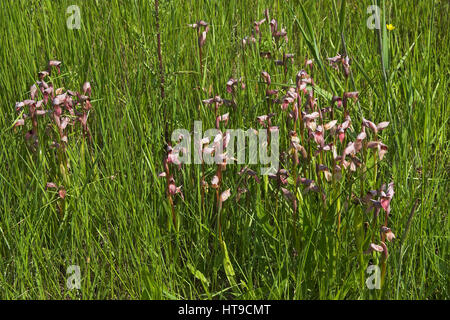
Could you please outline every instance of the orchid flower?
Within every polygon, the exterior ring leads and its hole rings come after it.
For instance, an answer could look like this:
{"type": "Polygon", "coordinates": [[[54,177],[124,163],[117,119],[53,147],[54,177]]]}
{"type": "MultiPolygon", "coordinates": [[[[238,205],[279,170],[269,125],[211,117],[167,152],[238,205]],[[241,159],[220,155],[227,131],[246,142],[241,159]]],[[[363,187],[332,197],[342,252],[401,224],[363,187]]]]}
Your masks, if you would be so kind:
{"type": "Polygon", "coordinates": [[[267,20],[265,18],[259,21],[254,21],[254,25],[255,33],[257,34],[261,34],[260,27],[262,24],[263,23],[267,20]]]}
{"type": "Polygon", "coordinates": [[[291,144],[293,148],[301,153],[303,158],[306,159],[308,158],[307,152],[305,148],[301,145],[300,144],[300,140],[297,135],[296,132],[292,132],[294,133],[291,136],[291,144]]]}
{"type": "Polygon", "coordinates": [[[254,178],[257,183],[260,183],[260,179],[258,177],[256,172],[252,170],[247,167],[243,167],[238,173],[240,175],[245,174],[254,178]]]}
{"type": "Polygon", "coordinates": [[[281,110],[286,110],[288,108],[289,104],[291,104],[296,101],[297,97],[297,94],[294,87],[293,89],[292,87],[288,89],[288,90],[283,98],[283,102],[281,108],[283,109],[281,110]]]}
{"type": "Polygon", "coordinates": [[[378,252],[383,252],[384,250],[382,246],[372,243],[369,246],[368,250],[367,250],[363,253],[368,254],[369,254],[375,251],[378,252]]]}
{"type": "Polygon", "coordinates": [[[394,193],[394,184],[392,181],[389,185],[387,190],[386,193],[383,191],[381,191],[381,199],[380,201],[383,208],[388,215],[390,214],[390,203],[393,197],[394,193]]]}
{"type": "Polygon", "coordinates": [[[286,185],[288,183],[287,179],[289,175],[286,169],[279,169],[276,174],[270,174],[267,176],[271,179],[276,180],[278,184],[286,185]]]}
{"type": "Polygon", "coordinates": [[[330,130],[337,124],[337,120],[333,120],[324,125],[324,129],[326,130],[330,130]]]}
{"type": "Polygon", "coordinates": [[[393,242],[392,241],[395,237],[395,236],[391,229],[385,226],[381,226],[380,231],[383,236],[384,233],[384,235],[389,242],[393,242]]]}
{"type": "Polygon", "coordinates": [[[329,181],[331,181],[332,178],[332,174],[330,170],[327,166],[322,164],[318,164],[317,167],[317,171],[319,172],[323,172],[326,180],[329,181]]]}
{"type": "Polygon", "coordinates": [[[222,203],[228,199],[230,197],[231,193],[230,189],[227,189],[227,190],[221,193],[220,198],[220,203],[222,203]]]}
{"type": "Polygon", "coordinates": [[[209,30],[209,26],[206,26],[205,30],[203,31],[199,37],[198,41],[199,45],[199,46],[201,49],[204,45],[206,41],[206,37],[209,30]]]}
{"type": "Polygon", "coordinates": [[[233,88],[238,82],[238,80],[233,78],[230,78],[226,84],[226,89],[228,93],[232,93],[234,92],[234,88],[233,88]]]}
{"type": "Polygon", "coordinates": [[[367,143],[367,147],[373,149],[371,148],[376,148],[378,149],[379,159],[382,160],[384,156],[388,149],[388,148],[386,145],[379,141],[371,141],[367,143]]]}
{"type": "Polygon", "coordinates": [[[239,201],[242,195],[243,194],[248,192],[248,189],[247,188],[239,187],[238,186],[237,193],[236,202],[240,202],[239,201]]]}
{"type": "Polygon", "coordinates": [[[319,125],[320,126],[317,126],[315,131],[312,131],[312,135],[316,144],[322,148],[324,145],[324,132],[323,127],[319,125]]]}
{"type": "Polygon", "coordinates": [[[256,43],[256,37],[255,39],[253,35],[249,36],[247,36],[242,39],[242,45],[245,46],[248,44],[252,44],[256,43]]]}
{"type": "Polygon", "coordinates": [[[375,133],[376,134],[380,131],[381,131],[386,128],[389,124],[389,122],[381,122],[377,125],[374,125],[376,124],[372,122],[363,118],[362,124],[366,127],[372,129],[375,133]]]}
{"type": "Polygon", "coordinates": [[[346,170],[349,166],[350,168],[350,170],[354,172],[356,171],[357,167],[360,167],[362,163],[362,161],[355,156],[351,154],[350,155],[350,161],[346,161],[343,157],[342,164],[346,170]]]}
{"type": "Polygon", "coordinates": [[[85,82],[83,85],[83,90],[84,94],[87,94],[90,98],[91,94],[91,86],[89,82],[85,82]]]}
{"type": "Polygon", "coordinates": [[[267,71],[262,71],[261,76],[262,76],[265,83],[269,86],[271,83],[271,78],[269,74],[270,73],[265,72],[267,71]]]}
{"type": "Polygon", "coordinates": [[[346,130],[350,127],[351,123],[351,120],[349,115],[348,114],[345,118],[345,121],[341,124],[339,125],[337,130],[338,138],[342,144],[345,138],[345,134],[346,130]]]}
{"type": "Polygon", "coordinates": [[[56,68],[58,72],[59,75],[60,73],[61,61],[55,60],[50,60],[48,64],[48,69],[47,71],[50,75],[51,73],[51,69],[52,67],[56,67],[56,68]]]}
{"type": "Polygon", "coordinates": [[[52,189],[58,189],[58,194],[61,199],[63,199],[65,198],[67,193],[64,187],[62,186],[58,186],[56,183],[52,182],[48,182],[46,185],[45,190],[52,189]]]}
{"type": "Polygon", "coordinates": [[[314,59],[305,59],[305,63],[303,64],[305,64],[305,68],[307,68],[309,66],[311,68],[312,68],[314,61],[314,59]]]}
{"type": "Polygon", "coordinates": [[[179,193],[182,199],[184,200],[184,196],[181,190],[182,186],[178,186],[178,188],[175,184],[175,181],[173,177],[174,176],[170,176],[169,181],[169,185],[168,190],[171,195],[174,195],[179,193]]]}
{"type": "Polygon", "coordinates": [[[257,116],[257,120],[262,126],[266,127],[271,125],[270,120],[270,119],[277,114],[274,113],[270,113],[272,114],[257,116]]]}
{"type": "Polygon", "coordinates": [[[42,81],[45,77],[49,76],[49,72],[47,71],[40,71],[38,74],[39,79],[42,81]]]}
{"type": "Polygon", "coordinates": [[[309,179],[301,177],[300,176],[297,180],[297,184],[299,182],[305,186],[304,193],[308,193],[309,191],[318,192],[319,192],[319,188],[316,184],[314,180],[309,179]]]}
{"type": "Polygon", "coordinates": [[[344,70],[344,76],[347,78],[349,76],[350,70],[349,64],[349,60],[348,56],[343,56],[339,54],[334,57],[328,58],[327,59],[329,62],[330,66],[336,70],[339,70],[339,64],[341,64],[344,70]]]}
{"type": "Polygon", "coordinates": [[[341,107],[342,105],[342,98],[341,98],[338,96],[333,96],[331,101],[332,101],[333,106],[336,102],[337,106],[337,107],[341,107]]]}
{"type": "Polygon", "coordinates": [[[227,114],[221,115],[216,117],[216,128],[220,128],[219,127],[220,122],[225,122],[225,125],[229,124],[228,123],[229,117],[229,113],[225,113],[227,114]]]}

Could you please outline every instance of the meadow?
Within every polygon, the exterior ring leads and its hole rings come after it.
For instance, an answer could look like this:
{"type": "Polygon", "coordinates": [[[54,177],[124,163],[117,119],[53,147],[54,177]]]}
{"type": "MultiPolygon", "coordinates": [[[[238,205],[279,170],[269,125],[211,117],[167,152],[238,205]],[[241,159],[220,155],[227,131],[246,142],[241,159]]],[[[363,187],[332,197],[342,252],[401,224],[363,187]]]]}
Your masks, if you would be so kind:
{"type": "Polygon", "coordinates": [[[449,2],[444,0],[400,1],[333,0],[159,1],[157,16],[154,1],[148,0],[27,0],[2,0],[0,6],[0,299],[444,299],[450,298],[449,273],[449,107],[449,2]],[[268,129],[280,132],[280,170],[270,176],[260,174],[261,164],[177,164],[178,156],[171,148],[177,143],[169,138],[176,129],[194,130],[194,121],[202,121],[203,128],[268,129]],[[68,28],[68,6],[79,6],[81,28],[68,28]],[[379,289],[367,286],[369,265],[381,268],[379,289]],[[368,28],[373,12],[367,12],[371,5],[380,7],[380,28],[368,28]],[[78,266],[80,289],[69,289],[67,280],[73,275],[70,266],[78,266]],[[36,100],[47,98],[51,100],[36,107],[36,100]]]}

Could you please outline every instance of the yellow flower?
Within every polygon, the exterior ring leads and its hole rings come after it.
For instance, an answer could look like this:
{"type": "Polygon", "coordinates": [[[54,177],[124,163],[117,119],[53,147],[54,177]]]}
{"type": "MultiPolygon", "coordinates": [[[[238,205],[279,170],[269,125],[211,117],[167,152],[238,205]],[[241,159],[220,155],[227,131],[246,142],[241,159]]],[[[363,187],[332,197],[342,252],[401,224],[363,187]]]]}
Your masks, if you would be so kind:
{"type": "Polygon", "coordinates": [[[391,24],[386,24],[386,28],[390,31],[394,30],[395,28],[396,27],[391,24]]]}

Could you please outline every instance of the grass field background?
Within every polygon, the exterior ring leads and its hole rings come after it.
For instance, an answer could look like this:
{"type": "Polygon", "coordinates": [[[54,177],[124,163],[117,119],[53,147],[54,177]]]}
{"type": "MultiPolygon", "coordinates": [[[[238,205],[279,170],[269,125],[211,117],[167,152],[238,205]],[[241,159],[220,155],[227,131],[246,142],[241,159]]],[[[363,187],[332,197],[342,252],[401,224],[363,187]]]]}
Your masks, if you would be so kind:
{"type": "MultiPolygon", "coordinates": [[[[449,1],[378,1],[384,18],[380,34],[366,27],[368,1],[289,1],[160,1],[160,19],[166,98],[161,102],[153,1],[135,0],[58,1],[42,0],[18,1],[0,1],[0,299],[410,299],[449,299],[449,293],[449,133],[448,129],[449,47],[449,1]],[[343,213],[342,234],[336,234],[336,219],[321,220],[317,201],[299,202],[299,213],[303,218],[300,250],[296,250],[291,231],[292,215],[287,201],[269,187],[251,181],[248,193],[236,202],[236,189],[241,166],[229,166],[224,173],[224,186],[232,189],[232,197],[224,203],[223,237],[227,251],[218,243],[214,191],[207,192],[205,209],[200,206],[200,165],[188,165],[176,173],[177,186],[181,184],[184,198],[176,197],[177,228],[172,225],[170,205],[167,200],[165,180],[157,177],[163,171],[164,143],[163,108],[167,108],[169,132],[181,127],[192,131],[194,120],[203,120],[203,127],[214,127],[214,113],[200,101],[217,94],[227,98],[225,84],[230,77],[243,77],[248,88],[238,93],[236,110],[230,109],[230,127],[247,129],[256,125],[256,116],[267,113],[260,73],[268,70],[274,83],[284,83],[282,70],[259,56],[258,50],[242,49],[240,40],[251,33],[253,21],[263,19],[265,8],[288,32],[289,42],[282,48],[296,57],[286,76],[293,81],[306,58],[315,58],[314,80],[325,91],[339,95],[346,88],[359,92],[359,100],[351,114],[355,127],[359,128],[362,116],[375,122],[389,121],[391,125],[382,133],[389,150],[378,169],[377,185],[394,181],[395,189],[389,226],[398,237],[389,247],[386,280],[381,290],[368,290],[359,278],[361,274],[352,227],[356,209],[343,213]],[[71,170],[63,218],[56,208],[56,195],[45,189],[52,160],[47,153],[36,158],[27,148],[22,133],[12,128],[17,115],[14,110],[15,103],[29,98],[30,87],[51,59],[62,60],[62,73],[56,81],[67,89],[80,90],[84,81],[91,81],[93,110],[88,118],[94,144],[87,146],[78,136],[69,136],[68,152],[71,170]],[[352,63],[353,81],[346,82],[328,66],[326,59],[344,51],[342,36],[352,63]],[[211,25],[203,51],[202,71],[199,63],[196,31],[186,25],[202,19],[211,25]],[[82,24],[80,30],[68,30],[66,8],[74,4],[80,6],[82,24]],[[80,265],[81,290],[66,290],[67,268],[71,265],[80,265]],[[419,202],[407,233],[407,223],[416,198],[419,202]],[[386,30],[384,23],[395,25],[394,31],[386,30]]],[[[208,182],[214,174],[214,166],[206,169],[208,182]]],[[[263,41],[264,48],[273,49],[273,42],[263,41]]],[[[261,28],[267,34],[268,24],[261,28]]]]}

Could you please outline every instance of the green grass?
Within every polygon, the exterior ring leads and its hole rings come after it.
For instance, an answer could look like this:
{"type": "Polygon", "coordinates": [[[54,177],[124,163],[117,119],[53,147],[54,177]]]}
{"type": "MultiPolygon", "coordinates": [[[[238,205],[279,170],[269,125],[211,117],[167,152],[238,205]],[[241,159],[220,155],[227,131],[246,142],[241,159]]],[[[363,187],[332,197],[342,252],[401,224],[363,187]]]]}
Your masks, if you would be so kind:
{"type": "MultiPolygon", "coordinates": [[[[124,1],[95,1],[4,0],[0,4],[0,299],[379,299],[449,299],[449,136],[448,126],[449,50],[449,3],[445,1],[379,1],[385,22],[394,24],[395,30],[371,30],[366,27],[368,1],[305,1],[160,1],[161,32],[166,83],[166,101],[160,99],[154,11],[154,2],[146,0],[124,1]],[[251,182],[247,193],[238,203],[235,198],[240,166],[229,166],[224,173],[224,188],[231,188],[232,196],[223,207],[223,236],[227,251],[218,242],[214,191],[207,192],[205,208],[201,208],[199,181],[201,166],[191,165],[176,173],[177,186],[181,184],[185,199],[175,197],[178,228],[173,228],[164,179],[157,177],[163,171],[164,143],[163,108],[168,108],[169,133],[178,128],[193,129],[194,120],[203,120],[203,128],[214,128],[214,113],[200,101],[216,94],[226,97],[225,84],[230,77],[244,77],[248,89],[239,93],[237,111],[230,111],[230,129],[256,127],[256,116],[267,113],[260,71],[268,70],[274,83],[284,83],[282,71],[250,49],[243,52],[239,44],[244,36],[250,35],[253,21],[263,19],[265,7],[289,33],[285,51],[296,55],[286,78],[294,80],[306,57],[316,59],[314,80],[325,92],[340,95],[344,89],[359,91],[359,103],[353,105],[352,116],[355,130],[359,129],[362,116],[376,122],[391,121],[382,136],[390,150],[379,164],[376,185],[395,181],[395,193],[389,225],[398,237],[389,245],[386,281],[381,292],[368,290],[361,282],[357,246],[352,230],[356,209],[344,211],[341,234],[337,236],[334,206],[328,209],[331,218],[323,222],[319,202],[312,198],[299,203],[301,246],[296,246],[292,232],[293,218],[288,204],[273,188],[251,182]],[[63,61],[61,85],[68,89],[79,89],[84,81],[90,81],[93,89],[93,111],[88,119],[94,142],[88,149],[80,138],[71,135],[68,151],[71,169],[64,217],[59,215],[54,194],[44,190],[52,160],[48,153],[36,158],[25,145],[22,133],[11,128],[16,118],[14,103],[28,98],[29,89],[50,58],[63,61]],[[347,83],[329,67],[325,59],[345,50],[352,59],[352,79],[347,83]],[[202,19],[211,26],[203,52],[203,71],[198,60],[196,32],[186,25],[202,19]],[[72,4],[80,5],[82,22],[81,30],[67,30],[65,9],[72,4]],[[66,290],[66,270],[69,265],[80,265],[82,290],[66,290]],[[419,202],[407,233],[406,226],[416,198],[419,202]],[[212,89],[211,96],[198,88],[212,89]]],[[[213,177],[215,166],[206,167],[207,181],[213,177]]],[[[264,48],[273,49],[272,42],[263,41],[264,48]]],[[[324,107],[328,103],[322,96],[319,101],[324,107]]]]}

